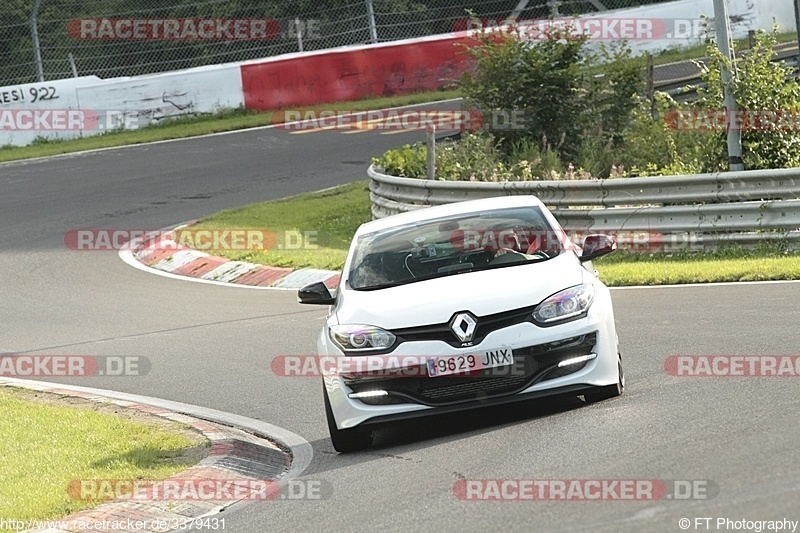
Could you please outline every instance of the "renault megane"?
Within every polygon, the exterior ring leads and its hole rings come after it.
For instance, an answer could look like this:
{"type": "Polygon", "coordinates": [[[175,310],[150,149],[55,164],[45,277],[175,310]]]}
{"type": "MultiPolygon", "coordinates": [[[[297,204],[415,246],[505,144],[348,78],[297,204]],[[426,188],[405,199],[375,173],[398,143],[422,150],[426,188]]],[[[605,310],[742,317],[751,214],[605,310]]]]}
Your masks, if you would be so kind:
{"type": "Polygon", "coordinates": [[[625,385],[609,290],[597,277],[590,261],[617,248],[612,238],[604,235],[587,235],[580,247],[573,244],[554,217],[535,196],[518,196],[471,201],[426,208],[366,223],[356,231],[334,296],[322,282],[309,285],[299,290],[299,302],[332,306],[318,338],[318,355],[336,362],[323,378],[324,403],[333,447],[342,453],[370,446],[373,428],[400,420],[522,400],[569,395],[593,402],[620,395],[625,385]]]}

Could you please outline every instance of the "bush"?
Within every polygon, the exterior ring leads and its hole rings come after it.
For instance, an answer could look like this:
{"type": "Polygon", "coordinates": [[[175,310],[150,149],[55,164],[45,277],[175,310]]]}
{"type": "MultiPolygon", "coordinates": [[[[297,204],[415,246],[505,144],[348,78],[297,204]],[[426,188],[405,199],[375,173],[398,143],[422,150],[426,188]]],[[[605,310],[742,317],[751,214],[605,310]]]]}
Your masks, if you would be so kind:
{"type": "MultiPolygon", "coordinates": [[[[585,142],[600,137],[615,147],[621,143],[621,132],[636,105],[636,95],[643,90],[643,60],[631,58],[630,48],[625,45],[602,49],[595,55],[585,50],[586,38],[573,35],[568,28],[561,31],[553,29],[540,41],[533,43],[520,37],[518,29],[503,33],[484,33],[479,36],[477,46],[467,47],[466,52],[475,62],[474,70],[462,75],[460,88],[466,99],[484,112],[501,111],[508,115],[517,110],[523,118],[517,129],[493,132],[506,155],[513,155],[513,146],[522,140],[536,143],[540,151],[555,151],[562,160],[575,160],[585,142]],[[602,63],[602,71],[598,72],[597,63],[602,63]]],[[[605,174],[612,165],[606,165],[605,174]]]]}
{"type": "MultiPolygon", "coordinates": [[[[739,52],[739,56],[733,64],[719,52],[716,46],[710,44],[707,51],[709,62],[703,66],[703,77],[706,87],[698,90],[700,97],[690,108],[695,114],[704,113],[708,116],[720,116],[724,106],[721,76],[721,65],[725,63],[731,71],[735,86],[734,93],[738,109],[753,120],[748,121],[741,131],[743,159],[747,169],[787,168],[800,166],[800,132],[791,116],[800,112],[800,84],[791,66],[785,63],[771,61],[775,56],[773,49],[778,44],[778,33],[776,27],[769,33],[760,30],[755,36],[755,44],[752,48],[739,52]],[[761,112],[777,112],[778,127],[771,125],[766,117],[760,116],[761,112]],[[791,127],[784,129],[780,126],[780,118],[790,118],[791,127]]],[[[728,165],[725,130],[706,133],[709,159],[706,167],[707,171],[728,170],[728,165]]]]}
{"type": "MultiPolygon", "coordinates": [[[[698,88],[699,100],[682,105],[665,93],[656,93],[654,107],[642,95],[642,61],[630,57],[630,48],[603,49],[593,56],[584,51],[584,39],[563,39],[555,32],[536,46],[511,34],[482,34],[479,45],[467,51],[476,61],[474,72],[462,76],[462,92],[483,111],[524,111],[522,129],[506,131],[482,131],[464,134],[460,142],[446,141],[437,147],[437,179],[485,181],[575,179],[689,174],[728,170],[725,123],[715,129],[711,120],[724,116],[720,66],[728,62],[711,42],[707,50],[709,61],[701,66],[705,88],[698,88]],[[603,60],[602,66],[591,66],[595,60],[603,60]]],[[[789,65],[770,61],[774,54],[768,53],[777,43],[777,32],[757,34],[754,48],[742,51],[733,66],[735,95],[739,109],[751,112],[742,132],[743,158],[748,169],[798,167],[800,158],[800,83],[789,65]],[[773,112],[774,126],[755,110],[773,112]]],[[[425,178],[425,148],[407,146],[387,153],[375,162],[391,174],[425,178]]]]}
{"type": "Polygon", "coordinates": [[[520,129],[507,130],[497,134],[505,146],[524,137],[540,143],[544,138],[554,141],[562,153],[574,153],[578,145],[585,120],[584,103],[587,71],[582,53],[585,39],[561,39],[559,31],[553,31],[546,39],[534,45],[513,32],[509,33],[486,32],[479,36],[479,45],[465,47],[466,52],[475,62],[474,71],[462,74],[460,88],[465,98],[484,112],[501,111],[506,112],[519,111],[523,121],[520,129]]]}
{"type": "MultiPolygon", "coordinates": [[[[486,132],[464,133],[460,141],[444,140],[436,146],[436,176],[437,180],[456,181],[480,181],[489,182],[576,179],[584,179],[591,176],[569,164],[565,171],[558,156],[552,149],[540,150],[535,143],[522,140],[511,146],[515,157],[503,158],[495,143],[494,138],[486,132]]],[[[391,175],[424,179],[426,175],[427,147],[423,144],[406,145],[398,149],[387,151],[381,158],[373,158],[372,163],[391,175]]]]}
{"type": "Polygon", "coordinates": [[[655,117],[651,113],[650,104],[642,99],[632,113],[632,119],[623,131],[623,141],[617,155],[618,168],[616,173],[633,177],[644,176],[656,176],[697,173],[703,171],[707,155],[707,135],[701,132],[675,130],[669,117],[673,116],[682,107],[667,94],[656,92],[655,97],[655,117]]]}
{"type": "Polygon", "coordinates": [[[601,73],[591,77],[591,83],[589,87],[587,112],[589,116],[589,128],[584,134],[583,142],[597,140],[598,136],[604,144],[610,143],[611,148],[617,148],[622,144],[624,131],[630,122],[634,111],[642,100],[641,95],[644,91],[644,79],[643,74],[645,66],[644,57],[634,58],[628,45],[624,43],[613,48],[601,47],[599,53],[593,57],[593,62],[600,64],[601,73]]]}
{"type": "Polygon", "coordinates": [[[377,166],[382,167],[386,173],[390,175],[403,177],[426,178],[427,150],[425,146],[416,146],[404,145],[403,147],[385,152],[381,158],[373,158],[373,163],[377,166]]]}

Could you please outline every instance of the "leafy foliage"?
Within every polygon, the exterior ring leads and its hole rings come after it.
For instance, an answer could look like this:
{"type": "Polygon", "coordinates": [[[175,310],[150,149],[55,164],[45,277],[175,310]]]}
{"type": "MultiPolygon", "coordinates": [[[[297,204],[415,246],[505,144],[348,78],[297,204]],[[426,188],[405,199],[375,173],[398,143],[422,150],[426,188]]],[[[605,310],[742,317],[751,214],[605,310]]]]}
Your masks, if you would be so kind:
{"type": "MultiPolygon", "coordinates": [[[[743,158],[747,169],[784,168],[800,166],[800,124],[795,123],[800,117],[800,83],[791,66],[785,63],[772,61],[775,56],[773,49],[779,40],[776,27],[771,33],[760,31],[755,38],[755,46],[740,52],[735,63],[725,58],[715,46],[708,46],[709,62],[703,66],[703,77],[706,87],[698,90],[700,98],[691,109],[711,116],[724,108],[721,72],[721,66],[726,64],[732,73],[735,98],[740,114],[738,119],[741,123],[743,158]]],[[[727,170],[726,134],[723,130],[709,134],[713,141],[709,147],[709,159],[705,169],[712,171],[727,170]]]]}
{"type": "Polygon", "coordinates": [[[558,152],[574,155],[586,120],[585,109],[587,70],[585,57],[581,54],[586,38],[562,38],[562,31],[555,30],[540,42],[533,45],[519,36],[516,30],[509,33],[486,32],[479,36],[479,46],[464,47],[466,52],[475,62],[475,70],[462,75],[460,87],[464,96],[484,112],[501,111],[507,112],[520,111],[524,122],[521,129],[503,131],[501,139],[506,146],[522,138],[533,138],[542,144],[554,142],[558,152]]]}
{"type": "MultiPolygon", "coordinates": [[[[462,143],[445,144],[437,155],[437,178],[487,181],[654,176],[716,172],[728,169],[726,130],[721,71],[724,64],[733,72],[734,92],[740,114],[733,118],[741,129],[744,162],[747,169],[800,167],[800,82],[789,65],[772,61],[779,34],[758,32],[753,48],[739,52],[734,63],[723,57],[714,43],[707,43],[707,60],[701,66],[704,85],[698,89],[699,99],[691,104],[679,103],[665,93],[656,93],[652,103],[642,96],[642,61],[631,57],[630,48],[623,46],[590,54],[584,50],[585,39],[566,38],[556,31],[535,46],[513,34],[482,34],[480,44],[469,52],[475,60],[475,71],[462,76],[461,89],[480,110],[524,111],[520,129],[488,131],[463,136],[462,143]]],[[[416,148],[406,147],[403,155],[418,164],[401,175],[425,176],[424,159],[416,148]]],[[[388,169],[397,156],[390,151],[376,162],[388,169]]]]}

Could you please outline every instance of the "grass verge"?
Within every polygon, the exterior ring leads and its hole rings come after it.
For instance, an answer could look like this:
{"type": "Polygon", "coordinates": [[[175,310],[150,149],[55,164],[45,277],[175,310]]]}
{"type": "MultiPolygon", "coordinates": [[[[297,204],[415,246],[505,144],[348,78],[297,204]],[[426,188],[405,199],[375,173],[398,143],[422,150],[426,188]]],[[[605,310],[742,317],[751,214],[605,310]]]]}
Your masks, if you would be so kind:
{"type": "Polygon", "coordinates": [[[73,500],[68,493],[67,488],[71,481],[82,479],[165,479],[197,463],[206,453],[208,440],[183,425],[97,403],[3,386],[0,391],[0,446],[0,516],[17,520],[46,520],[59,518],[83,509],[93,507],[103,502],[73,500]]]}
{"type": "MultiPolygon", "coordinates": [[[[261,112],[236,109],[200,116],[175,118],[164,122],[129,131],[109,131],[104,134],[69,140],[40,140],[28,146],[21,147],[7,146],[0,147],[0,162],[57,155],[81,151],[197,136],[202,135],[264,126],[280,122],[274,111],[261,112]]],[[[459,97],[460,93],[455,90],[422,93],[400,96],[367,99],[354,102],[340,102],[308,107],[302,110],[317,111],[327,110],[340,111],[361,111],[426,103],[459,97]]]]}
{"type": "MultiPolygon", "coordinates": [[[[364,180],[331,189],[299,195],[280,200],[258,203],[235,209],[223,211],[202,220],[193,229],[213,228],[218,229],[247,229],[252,228],[274,232],[277,238],[275,248],[268,250],[222,252],[218,254],[231,259],[284,267],[341,270],[353,235],[359,225],[371,219],[368,180],[364,180]]],[[[181,243],[179,234],[176,239],[181,243]]]]}
{"type": "Polygon", "coordinates": [[[748,281],[793,280],[800,279],[800,254],[786,252],[776,246],[761,246],[753,250],[744,250],[736,246],[713,253],[639,254],[617,252],[594,262],[595,267],[604,283],[610,286],[654,285],[748,281]]]}
{"type": "MultiPolygon", "coordinates": [[[[368,181],[364,180],[324,191],[304,194],[280,200],[259,203],[232,210],[223,211],[202,220],[196,228],[236,229],[268,229],[278,236],[276,249],[263,251],[234,251],[218,253],[231,259],[292,268],[317,268],[338,270],[342,268],[352,236],[359,225],[371,219],[368,181]],[[306,244],[317,245],[310,249],[306,244]]],[[[714,282],[778,280],[800,279],[800,254],[787,252],[776,246],[762,246],[754,250],[730,248],[713,253],[639,254],[617,252],[593,262],[602,279],[608,286],[654,285],[714,282]]]]}

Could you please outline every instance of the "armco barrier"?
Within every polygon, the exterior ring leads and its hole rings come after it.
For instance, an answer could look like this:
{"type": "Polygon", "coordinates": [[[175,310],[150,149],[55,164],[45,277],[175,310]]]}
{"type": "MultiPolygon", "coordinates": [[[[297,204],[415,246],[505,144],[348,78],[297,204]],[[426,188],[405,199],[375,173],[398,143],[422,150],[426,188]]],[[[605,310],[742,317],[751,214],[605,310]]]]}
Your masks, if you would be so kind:
{"type": "Polygon", "coordinates": [[[535,195],[550,208],[565,230],[583,233],[589,232],[616,233],[650,232],[659,234],[665,250],[690,246],[708,248],[716,246],[722,242],[750,246],[761,241],[784,241],[793,246],[800,238],[800,168],[681,176],[594,180],[504,182],[500,183],[436,181],[389,176],[370,166],[368,170],[373,217],[379,218],[428,206],[489,197],[526,194],[535,195]]]}
{"type": "Polygon", "coordinates": [[[267,110],[340,101],[348,101],[381,96],[387,96],[439,89],[456,79],[465,70],[467,58],[459,46],[474,42],[465,32],[461,33],[380,44],[289,55],[243,63],[241,67],[246,109],[267,110]]]}

